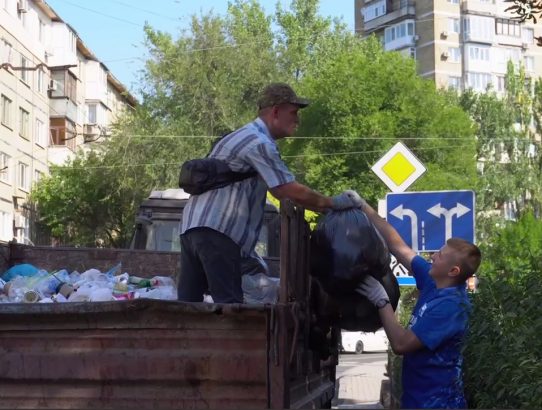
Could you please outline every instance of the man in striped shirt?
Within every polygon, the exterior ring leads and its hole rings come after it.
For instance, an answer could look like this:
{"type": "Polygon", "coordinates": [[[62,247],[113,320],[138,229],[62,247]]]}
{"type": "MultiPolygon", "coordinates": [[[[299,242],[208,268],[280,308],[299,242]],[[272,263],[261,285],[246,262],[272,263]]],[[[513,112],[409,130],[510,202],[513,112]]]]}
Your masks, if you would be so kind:
{"type": "Polygon", "coordinates": [[[289,199],[305,208],[320,212],[330,209],[339,210],[361,206],[362,200],[355,191],[346,191],[334,197],[325,196],[296,181],[281,158],[275,140],[291,136],[299,124],[298,110],[309,105],[308,100],[298,97],[291,87],[282,83],[275,83],[266,87],[258,101],[259,111],[257,119],[221,139],[213,148],[209,156],[224,160],[234,172],[257,171],[256,176],[196,195],[191,196],[184,210],[181,225],[181,271],[178,293],[179,301],[202,302],[204,292],[210,291],[215,303],[243,303],[241,283],[242,270],[240,265],[248,258],[257,258],[255,247],[262,225],[267,189],[278,199],[289,199]]]}

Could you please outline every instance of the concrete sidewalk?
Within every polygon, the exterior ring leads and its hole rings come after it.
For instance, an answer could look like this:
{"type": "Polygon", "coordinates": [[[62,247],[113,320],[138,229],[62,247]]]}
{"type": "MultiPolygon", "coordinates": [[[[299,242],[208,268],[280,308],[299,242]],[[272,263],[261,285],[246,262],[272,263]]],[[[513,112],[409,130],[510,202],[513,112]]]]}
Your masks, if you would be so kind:
{"type": "Polygon", "coordinates": [[[354,408],[361,409],[382,409],[383,407],[380,402],[382,381],[389,379],[384,375],[385,371],[386,360],[383,360],[349,369],[343,373],[337,376],[336,387],[337,394],[332,403],[333,408],[342,409],[354,408]]]}

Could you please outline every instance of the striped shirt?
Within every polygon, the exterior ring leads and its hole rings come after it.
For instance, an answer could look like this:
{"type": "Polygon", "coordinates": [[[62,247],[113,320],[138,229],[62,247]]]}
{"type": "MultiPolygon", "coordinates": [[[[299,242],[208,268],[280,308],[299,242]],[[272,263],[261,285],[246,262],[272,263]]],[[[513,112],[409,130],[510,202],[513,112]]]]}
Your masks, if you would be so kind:
{"type": "Polygon", "coordinates": [[[181,226],[181,235],[194,227],[207,227],[223,233],[229,237],[241,247],[242,256],[248,256],[253,255],[262,224],[267,190],[296,180],[281,158],[275,141],[270,134],[265,124],[261,119],[257,119],[223,138],[215,145],[209,156],[225,160],[233,171],[242,172],[256,170],[259,175],[198,195],[192,195],[184,209],[181,226]]]}

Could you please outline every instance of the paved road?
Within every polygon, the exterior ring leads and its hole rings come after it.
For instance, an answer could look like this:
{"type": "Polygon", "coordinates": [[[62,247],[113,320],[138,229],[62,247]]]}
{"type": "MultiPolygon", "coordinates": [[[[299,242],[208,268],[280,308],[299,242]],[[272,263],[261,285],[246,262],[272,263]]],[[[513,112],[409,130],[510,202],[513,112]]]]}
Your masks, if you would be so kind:
{"type": "Polygon", "coordinates": [[[360,355],[352,354],[342,354],[339,359],[339,364],[337,367],[337,395],[334,401],[334,407],[339,409],[358,408],[366,409],[379,408],[383,408],[380,404],[380,389],[382,380],[386,378],[384,374],[387,361],[387,353],[365,353],[360,355]]]}

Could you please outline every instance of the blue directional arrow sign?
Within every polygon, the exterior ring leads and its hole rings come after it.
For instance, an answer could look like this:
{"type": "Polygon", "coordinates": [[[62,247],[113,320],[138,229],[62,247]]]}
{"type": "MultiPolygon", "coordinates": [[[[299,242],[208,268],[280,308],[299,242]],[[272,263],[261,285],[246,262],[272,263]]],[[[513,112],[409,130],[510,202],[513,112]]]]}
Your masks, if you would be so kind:
{"type": "Polygon", "coordinates": [[[421,252],[425,251],[429,252],[438,251],[450,237],[459,237],[474,243],[475,213],[475,200],[474,191],[464,191],[448,191],[393,193],[387,194],[386,199],[387,212],[386,219],[398,232],[408,245],[416,251],[421,252]]]}

